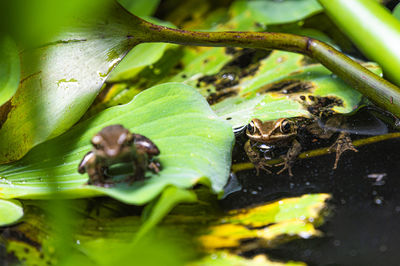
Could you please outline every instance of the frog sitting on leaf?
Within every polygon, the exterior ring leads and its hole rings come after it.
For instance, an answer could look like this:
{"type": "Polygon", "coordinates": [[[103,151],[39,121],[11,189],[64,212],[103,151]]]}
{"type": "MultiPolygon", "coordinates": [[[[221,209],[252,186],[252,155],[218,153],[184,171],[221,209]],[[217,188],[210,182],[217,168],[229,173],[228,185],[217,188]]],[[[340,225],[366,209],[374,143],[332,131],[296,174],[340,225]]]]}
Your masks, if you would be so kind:
{"type": "Polygon", "coordinates": [[[91,151],[86,154],[79,165],[78,170],[81,174],[87,172],[89,176],[88,184],[107,187],[113,185],[114,183],[108,173],[109,167],[116,164],[125,163],[131,163],[134,169],[134,173],[125,179],[130,183],[135,181],[144,179],[146,169],[156,173],[160,172],[160,165],[157,161],[153,160],[153,156],[157,156],[160,152],[157,146],[149,139],[142,135],[132,133],[121,125],[112,125],[104,128],[91,139],[93,147],[91,151]]]}

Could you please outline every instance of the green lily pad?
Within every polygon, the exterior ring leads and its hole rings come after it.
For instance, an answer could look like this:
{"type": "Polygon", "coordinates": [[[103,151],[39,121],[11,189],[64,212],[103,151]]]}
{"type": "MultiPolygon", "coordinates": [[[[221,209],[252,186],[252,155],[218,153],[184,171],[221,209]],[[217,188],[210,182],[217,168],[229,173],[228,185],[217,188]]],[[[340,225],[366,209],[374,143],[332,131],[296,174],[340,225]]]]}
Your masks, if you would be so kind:
{"type": "Polygon", "coordinates": [[[57,192],[66,197],[77,198],[99,195],[107,195],[128,203],[137,204],[143,204],[153,199],[167,186],[173,185],[179,188],[188,188],[198,183],[202,183],[211,187],[214,192],[221,193],[229,174],[231,159],[231,151],[234,138],[230,125],[219,119],[213,112],[202,96],[192,87],[178,83],[169,83],[160,85],[147,90],[137,96],[128,104],[121,106],[110,108],[87,120],[78,124],[66,133],[60,136],[35,147],[20,161],[0,166],[0,197],[5,198],[51,198],[53,193],[57,192]],[[122,124],[133,132],[145,135],[154,141],[161,151],[159,158],[163,169],[158,175],[149,173],[149,178],[142,182],[137,182],[130,186],[126,184],[120,184],[112,188],[104,188],[84,184],[89,180],[87,175],[80,175],[77,171],[78,164],[85,154],[91,149],[90,140],[92,136],[104,127],[113,124],[122,124]]]}
{"type": "Polygon", "coordinates": [[[23,208],[20,202],[16,200],[6,200],[0,199],[0,226],[4,226],[12,224],[18,221],[22,217],[24,213],[23,208]]]}
{"type": "Polygon", "coordinates": [[[10,37],[0,35],[0,107],[6,102],[13,96],[16,91],[18,87],[20,75],[20,65],[18,51],[16,45],[10,37]]]}
{"type": "Polygon", "coordinates": [[[35,49],[26,49],[20,54],[21,60],[21,81],[17,92],[5,108],[0,109],[0,163],[9,162],[20,158],[34,146],[62,133],[75,124],[91,104],[98,93],[104,81],[110,72],[124,56],[137,42],[132,33],[132,19],[129,13],[125,11],[118,5],[114,4],[104,13],[99,14],[95,17],[74,18],[79,22],[74,21],[71,27],[54,37],[52,41],[35,49]]]}

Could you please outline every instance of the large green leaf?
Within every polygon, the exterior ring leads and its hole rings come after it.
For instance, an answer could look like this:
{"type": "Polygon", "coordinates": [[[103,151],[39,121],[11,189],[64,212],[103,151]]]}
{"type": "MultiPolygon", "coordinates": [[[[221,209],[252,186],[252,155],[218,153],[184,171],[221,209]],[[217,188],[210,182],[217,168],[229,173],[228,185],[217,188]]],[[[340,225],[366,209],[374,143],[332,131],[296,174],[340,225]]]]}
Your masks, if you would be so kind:
{"type": "Polygon", "coordinates": [[[215,115],[207,103],[195,89],[179,83],[171,83],[157,86],[147,90],[135,97],[129,104],[108,109],[89,119],[75,126],[68,132],[54,139],[37,146],[33,149],[20,161],[0,166],[0,196],[4,198],[50,198],[54,190],[68,197],[75,198],[106,194],[125,202],[136,204],[143,204],[155,198],[166,186],[173,185],[179,188],[188,188],[199,182],[211,186],[214,192],[220,193],[227,180],[230,168],[231,158],[231,150],[233,143],[233,134],[230,126],[215,115]],[[85,184],[89,176],[77,174],[77,166],[82,158],[90,149],[90,138],[102,128],[112,124],[122,124],[134,132],[145,135],[154,141],[161,151],[159,158],[163,167],[162,171],[157,175],[149,174],[149,178],[142,182],[137,182],[132,185],[121,184],[111,188],[104,188],[85,184]]]}
{"type": "Polygon", "coordinates": [[[132,37],[132,21],[129,13],[125,11],[118,5],[114,4],[105,12],[92,17],[82,17],[74,18],[73,25],[52,39],[52,41],[35,49],[26,49],[20,54],[21,60],[21,81],[17,92],[8,104],[0,110],[0,163],[12,161],[21,157],[34,146],[67,130],[80,118],[94,100],[109,73],[129,50],[135,45],[136,39],[132,37]]]}
{"type": "Polygon", "coordinates": [[[7,36],[0,35],[0,106],[1,106],[12,97],[17,90],[20,76],[20,65],[17,47],[11,38],[7,36]]]}
{"type": "Polygon", "coordinates": [[[0,226],[4,226],[7,225],[14,223],[20,219],[23,215],[23,209],[21,203],[16,200],[6,200],[0,199],[0,226]]]}

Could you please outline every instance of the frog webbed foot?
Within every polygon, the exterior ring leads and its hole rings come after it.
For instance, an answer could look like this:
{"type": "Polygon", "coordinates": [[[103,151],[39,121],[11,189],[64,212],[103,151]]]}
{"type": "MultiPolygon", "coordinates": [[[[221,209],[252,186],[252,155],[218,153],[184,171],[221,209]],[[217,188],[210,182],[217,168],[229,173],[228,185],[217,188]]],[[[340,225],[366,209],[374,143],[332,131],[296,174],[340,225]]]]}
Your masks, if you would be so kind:
{"type": "Polygon", "coordinates": [[[272,174],[272,170],[267,169],[272,167],[272,165],[271,165],[266,161],[268,160],[263,159],[259,159],[261,160],[256,163],[253,163],[256,170],[256,175],[258,176],[260,172],[260,169],[265,171],[270,174],[272,174]]]}
{"type": "Polygon", "coordinates": [[[288,170],[289,175],[292,176],[293,176],[292,170],[291,169],[293,165],[297,158],[297,157],[300,153],[302,148],[300,143],[296,140],[294,140],[292,146],[287,153],[283,158],[284,161],[281,163],[276,164],[275,166],[282,166],[283,164],[283,168],[279,171],[278,170],[277,174],[281,174],[282,173],[286,170],[288,170]]]}
{"type": "Polygon", "coordinates": [[[345,132],[341,132],[339,136],[335,142],[331,147],[330,145],[329,151],[331,152],[335,151],[336,153],[336,157],[333,169],[336,169],[338,164],[338,162],[342,153],[347,150],[351,150],[355,152],[358,152],[358,150],[353,146],[349,133],[345,132]]]}

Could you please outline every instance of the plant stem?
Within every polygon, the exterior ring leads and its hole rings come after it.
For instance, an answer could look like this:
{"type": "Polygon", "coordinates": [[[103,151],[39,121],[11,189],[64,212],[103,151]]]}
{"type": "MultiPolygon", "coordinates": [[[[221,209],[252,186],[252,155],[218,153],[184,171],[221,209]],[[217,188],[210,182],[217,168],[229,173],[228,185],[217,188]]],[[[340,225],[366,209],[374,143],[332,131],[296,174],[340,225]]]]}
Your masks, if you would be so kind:
{"type": "Polygon", "coordinates": [[[400,118],[400,89],[394,85],[373,73],[334,48],[320,41],[308,37],[282,33],[256,32],[200,32],[180,30],[157,25],[144,21],[139,22],[141,30],[140,42],[166,42],[185,45],[223,47],[236,47],[266,49],[275,49],[304,54],[318,61],[334,73],[367,97],[377,105],[384,109],[389,111],[400,118]]]}
{"type": "Polygon", "coordinates": [[[385,75],[391,81],[400,86],[400,76],[398,71],[400,67],[400,21],[395,18],[390,12],[375,0],[319,0],[320,4],[324,7],[326,13],[335,23],[367,57],[376,62],[382,67],[385,75]]]}
{"type": "MultiPolygon", "coordinates": [[[[391,133],[383,135],[375,136],[367,138],[359,139],[352,142],[354,146],[361,146],[374,143],[377,142],[391,139],[398,138],[400,137],[400,132],[395,132],[397,133],[391,133]]],[[[325,155],[329,153],[330,153],[329,148],[324,147],[326,148],[321,148],[309,151],[303,152],[297,157],[300,159],[304,159],[319,156],[325,155]]],[[[238,163],[232,165],[232,170],[233,172],[237,172],[252,169],[255,167],[252,163],[238,163]]],[[[267,162],[271,165],[274,165],[283,161],[281,158],[277,158],[279,159],[273,159],[267,162]]]]}

